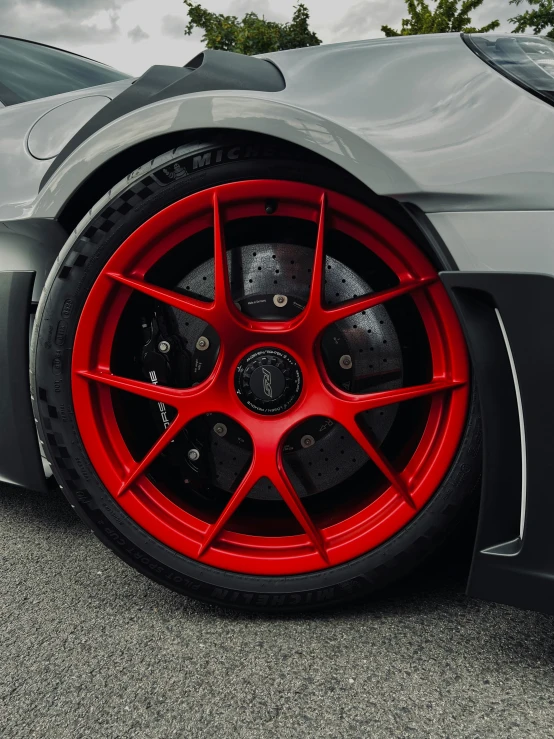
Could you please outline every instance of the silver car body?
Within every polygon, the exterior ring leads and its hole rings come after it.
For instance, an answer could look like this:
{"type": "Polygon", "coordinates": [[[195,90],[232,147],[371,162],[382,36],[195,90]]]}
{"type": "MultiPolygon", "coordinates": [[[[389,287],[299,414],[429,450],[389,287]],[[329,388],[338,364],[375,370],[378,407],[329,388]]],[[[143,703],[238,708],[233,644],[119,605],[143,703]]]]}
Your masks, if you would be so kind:
{"type": "MultiPolygon", "coordinates": [[[[286,89],[279,93],[218,91],[181,96],[147,106],[118,119],[83,143],[62,165],[40,193],[37,188],[51,161],[33,158],[23,135],[46,112],[71,100],[99,96],[113,97],[130,84],[126,81],[0,109],[0,165],[3,172],[17,172],[17,177],[2,178],[0,185],[0,222],[25,218],[56,218],[80,183],[115,154],[142,141],[171,132],[223,128],[267,134],[303,146],[343,167],[376,193],[414,204],[424,211],[447,244],[459,269],[545,272],[554,275],[554,250],[550,247],[554,223],[554,109],[494,71],[471,52],[458,34],[372,40],[268,54],[286,78],[286,89]],[[528,238],[531,222],[534,239],[528,238]]],[[[76,116],[66,120],[68,140],[81,123],[76,116]]],[[[43,137],[53,134],[43,125],[43,137]]]]}

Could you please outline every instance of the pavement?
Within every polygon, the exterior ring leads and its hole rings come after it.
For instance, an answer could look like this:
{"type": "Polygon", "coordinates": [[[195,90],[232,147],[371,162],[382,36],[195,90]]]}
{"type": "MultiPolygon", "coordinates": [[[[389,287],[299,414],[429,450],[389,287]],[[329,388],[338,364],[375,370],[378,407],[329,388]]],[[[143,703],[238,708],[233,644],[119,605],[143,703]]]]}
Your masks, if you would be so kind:
{"type": "Polygon", "coordinates": [[[40,495],[0,485],[0,739],[304,739],[396,739],[493,739],[554,737],[554,618],[470,599],[463,594],[468,556],[452,545],[408,580],[391,587],[369,604],[318,615],[275,617],[252,616],[206,606],[171,593],[134,572],[103,547],[77,518],[59,493],[40,495]]]}

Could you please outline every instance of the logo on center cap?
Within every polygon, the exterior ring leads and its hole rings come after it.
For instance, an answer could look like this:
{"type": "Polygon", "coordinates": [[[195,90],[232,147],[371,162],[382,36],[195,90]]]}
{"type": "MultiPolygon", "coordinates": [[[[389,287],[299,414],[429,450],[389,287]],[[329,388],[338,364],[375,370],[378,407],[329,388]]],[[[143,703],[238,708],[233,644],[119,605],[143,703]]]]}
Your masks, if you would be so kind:
{"type": "Polygon", "coordinates": [[[302,377],[299,366],[291,355],[275,347],[263,347],[250,352],[238,363],[235,374],[235,389],[241,402],[254,412],[266,415],[275,415],[286,412],[300,398],[302,387],[302,377]]]}
{"type": "Polygon", "coordinates": [[[263,382],[264,391],[265,395],[272,399],[273,397],[272,380],[272,376],[271,372],[267,369],[263,367],[263,373],[264,377],[263,382]]]}

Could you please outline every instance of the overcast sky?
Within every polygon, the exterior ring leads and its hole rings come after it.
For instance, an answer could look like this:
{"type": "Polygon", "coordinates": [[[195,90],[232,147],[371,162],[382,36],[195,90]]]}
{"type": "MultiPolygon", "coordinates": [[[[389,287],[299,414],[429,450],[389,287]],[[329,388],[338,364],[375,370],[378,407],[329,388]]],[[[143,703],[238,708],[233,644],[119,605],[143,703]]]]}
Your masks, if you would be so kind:
{"type": "MultiPolygon", "coordinates": [[[[187,15],[182,0],[0,0],[0,29],[3,34],[23,37],[65,48],[101,61],[133,75],[139,75],[154,64],[184,65],[202,49],[200,31],[191,37],[183,36],[187,15]]],[[[384,23],[398,27],[405,12],[404,0],[303,0],[311,11],[312,27],[326,43],[383,36],[379,28],[384,23]]],[[[290,20],[296,0],[204,0],[203,5],[210,10],[241,16],[250,9],[272,20],[290,20]]],[[[512,30],[505,20],[518,12],[507,0],[484,0],[483,6],[475,14],[473,20],[477,26],[496,18],[502,21],[502,30],[512,30]]]]}

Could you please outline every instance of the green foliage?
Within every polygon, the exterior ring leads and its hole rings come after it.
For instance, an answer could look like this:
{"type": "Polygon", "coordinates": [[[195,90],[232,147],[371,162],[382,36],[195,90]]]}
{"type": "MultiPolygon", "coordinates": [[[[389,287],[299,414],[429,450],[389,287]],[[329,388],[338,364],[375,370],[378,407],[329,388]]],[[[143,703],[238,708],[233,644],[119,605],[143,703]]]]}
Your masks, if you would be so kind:
{"type": "Polygon", "coordinates": [[[191,0],[183,0],[188,9],[189,22],[185,30],[185,35],[191,35],[194,29],[198,28],[204,31],[202,42],[210,49],[229,51],[250,55],[260,54],[289,49],[320,45],[321,41],[309,27],[310,10],[302,3],[297,4],[291,23],[280,23],[269,21],[253,12],[247,13],[241,20],[237,17],[210,12],[191,0]]]}
{"type": "MultiPolygon", "coordinates": [[[[405,0],[410,17],[402,20],[402,28],[398,31],[385,25],[380,28],[387,37],[451,32],[482,33],[494,30],[500,25],[498,20],[493,21],[487,25],[478,29],[471,26],[470,14],[482,5],[485,0],[438,0],[434,11],[425,0],[405,0]]],[[[550,2],[554,0],[545,0],[550,2]]]]}
{"type": "MultiPolygon", "coordinates": [[[[534,34],[540,34],[547,29],[551,29],[545,35],[550,38],[554,38],[554,0],[528,0],[528,4],[535,7],[509,19],[510,22],[517,23],[512,33],[524,33],[529,28],[533,29],[534,34]]],[[[519,6],[523,0],[510,0],[510,3],[519,6]]]]}

